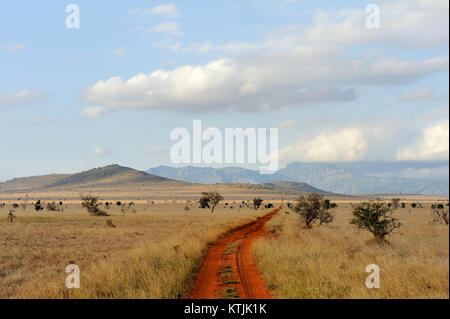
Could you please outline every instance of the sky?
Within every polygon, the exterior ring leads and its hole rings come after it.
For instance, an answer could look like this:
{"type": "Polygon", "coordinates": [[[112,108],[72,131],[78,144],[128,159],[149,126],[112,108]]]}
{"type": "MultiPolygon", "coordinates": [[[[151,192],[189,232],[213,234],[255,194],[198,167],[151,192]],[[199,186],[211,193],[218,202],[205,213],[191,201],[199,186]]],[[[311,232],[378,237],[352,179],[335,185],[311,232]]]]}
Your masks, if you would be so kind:
{"type": "Polygon", "coordinates": [[[0,179],[54,173],[70,173],[114,163],[143,170],[159,165],[173,165],[169,155],[174,142],[170,138],[171,131],[179,126],[192,130],[193,120],[201,120],[203,128],[278,128],[280,166],[296,161],[312,162],[445,161],[449,156],[449,46],[449,2],[445,0],[384,0],[373,2],[379,11],[379,24],[373,24],[375,11],[365,9],[370,2],[357,1],[268,0],[228,1],[50,1],[0,0],[0,179]],[[73,11],[65,12],[70,3],[79,7],[79,28],[67,28],[66,21],[73,11]]]}

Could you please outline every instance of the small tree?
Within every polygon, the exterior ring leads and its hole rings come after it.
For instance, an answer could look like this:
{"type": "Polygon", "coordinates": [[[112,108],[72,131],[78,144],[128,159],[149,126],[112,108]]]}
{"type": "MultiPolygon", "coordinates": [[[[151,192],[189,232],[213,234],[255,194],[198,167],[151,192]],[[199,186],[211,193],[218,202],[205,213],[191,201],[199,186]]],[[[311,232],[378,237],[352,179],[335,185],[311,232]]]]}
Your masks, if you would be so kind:
{"type": "Polygon", "coordinates": [[[319,225],[330,223],[334,220],[334,216],[330,212],[331,207],[330,203],[323,199],[323,195],[312,193],[306,199],[304,196],[300,196],[296,199],[296,203],[292,208],[294,212],[299,214],[302,220],[307,228],[311,228],[314,223],[319,222],[319,225]]]}
{"type": "Polygon", "coordinates": [[[255,210],[260,208],[260,207],[262,204],[263,200],[260,198],[254,198],[253,201],[253,206],[255,210]]]}
{"type": "Polygon", "coordinates": [[[364,202],[353,207],[353,214],[354,218],[350,220],[350,224],[354,225],[360,229],[364,229],[367,230],[373,234],[376,240],[380,242],[385,241],[385,237],[402,225],[396,218],[392,217],[393,209],[379,200],[374,201],[364,202]]]}
{"type": "Polygon", "coordinates": [[[92,195],[81,195],[82,205],[82,207],[86,208],[87,210],[90,215],[99,216],[109,216],[107,213],[103,211],[99,208],[100,204],[98,201],[98,198],[92,195]]]}
{"type": "Polygon", "coordinates": [[[211,206],[211,212],[213,212],[218,203],[224,199],[218,192],[213,191],[211,192],[203,192],[202,195],[203,195],[200,199],[200,203],[202,207],[202,208],[211,206]]]}
{"type": "Polygon", "coordinates": [[[35,210],[38,211],[42,210],[44,209],[41,204],[41,201],[39,200],[38,199],[34,205],[35,210]]]}

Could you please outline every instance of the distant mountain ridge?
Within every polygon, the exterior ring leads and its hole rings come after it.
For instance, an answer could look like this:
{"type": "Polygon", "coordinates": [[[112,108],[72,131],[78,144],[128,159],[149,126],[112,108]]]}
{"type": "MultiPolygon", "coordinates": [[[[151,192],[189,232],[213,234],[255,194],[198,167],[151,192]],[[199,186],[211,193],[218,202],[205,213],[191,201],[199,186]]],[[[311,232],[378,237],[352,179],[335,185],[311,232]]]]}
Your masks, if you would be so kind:
{"type": "MultiPolygon", "coordinates": [[[[260,174],[256,171],[248,169],[232,167],[222,168],[209,168],[188,166],[179,168],[166,166],[160,166],[148,170],[148,172],[155,175],[178,180],[195,183],[211,184],[218,183],[232,183],[236,182],[247,183],[255,183],[259,184],[280,181],[284,181],[306,183],[316,188],[330,192],[344,194],[381,193],[401,193],[408,194],[441,195],[448,196],[449,192],[449,185],[448,181],[440,181],[420,179],[389,177],[389,178],[359,174],[335,164],[325,163],[300,163],[296,162],[288,165],[284,168],[273,174],[260,174]]],[[[347,168],[351,165],[347,163],[347,168]]]]}

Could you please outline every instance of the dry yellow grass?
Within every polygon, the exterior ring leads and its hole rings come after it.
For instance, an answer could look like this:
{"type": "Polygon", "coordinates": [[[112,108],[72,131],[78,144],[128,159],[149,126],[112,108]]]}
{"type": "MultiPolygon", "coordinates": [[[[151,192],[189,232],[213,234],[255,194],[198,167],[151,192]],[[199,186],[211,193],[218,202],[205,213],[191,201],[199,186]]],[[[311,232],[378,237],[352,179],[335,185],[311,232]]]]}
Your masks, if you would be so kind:
{"type": "Polygon", "coordinates": [[[236,202],[233,209],[218,207],[213,214],[208,210],[202,210],[192,203],[189,211],[184,210],[186,203],[154,203],[142,201],[136,205],[136,214],[129,212],[124,215],[117,206],[106,211],[113,216],[107,217],[99,217],[89,216],[79,203],[66,204],[63,212],[34,211],[30,205],[24,210],[18,208],[15,213],[17,217],[14,223],[9,223],[6,217],[10,207],[0,209],[0,298],[181,298],[189,287],[192,275],[200,266],[205,248],[223,233],[230,229],[254,219],[265,212],[239,208],[236,202]],[[75,263],[80,267],[81,288],[69,290],[65,286],[66,273],[64,268],[70,263],[75,263]],[[110,228],[105,223],[108,218],[118,227],[110,228]]]}
{"type": "Polygon", "coordinates": [[[284,210],[266,225],[266,229],[278,235],[259,239],[254,243],[253,250],[257,265],[267,285],[273,292],[274,297],[279,298],[449,298],[449,230],[447,226],[429,224],[430,216],[429,202],[423,209],[404,208],[396,211],[395,215],[403,224],[398,233],[389,237],[390,245],[382,246],[371,243],[371,234],[363,231],[357,231],[347,223],[352,214],[350,204],[340,202],[334,223],[308,230],[303,228],[298,221],[298,216],[293,213],[285,214],[284,210]],[[368,289],[365,285],[365,279],[369,274],[364,271],[368,264],[377,264],[380,268],[380,289],[368,289]]]}

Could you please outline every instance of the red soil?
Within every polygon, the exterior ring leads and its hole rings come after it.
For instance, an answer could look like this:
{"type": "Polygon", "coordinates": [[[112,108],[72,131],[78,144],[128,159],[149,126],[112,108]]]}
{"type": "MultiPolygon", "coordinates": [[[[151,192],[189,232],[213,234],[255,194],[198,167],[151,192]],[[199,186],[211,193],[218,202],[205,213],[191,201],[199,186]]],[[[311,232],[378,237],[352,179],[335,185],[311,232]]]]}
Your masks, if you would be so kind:
{"type": "Polygon", "coordinates": [[[247,225],[239,228],[231,232],[224,237],[216,244],[209,248],[201,269],[198,275],[193,289],[188,298],[191,299],[211,299],[230,298],[253,299],[267,299],[272,298],[270,294],[258,272],[252,258],[251,245],[254,239],[264,233],[264,224],[280,211],[281,207],[272,212],[247,225]]]}

